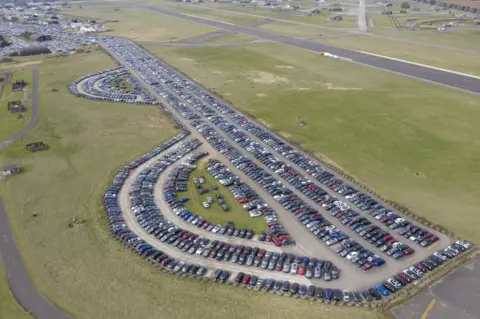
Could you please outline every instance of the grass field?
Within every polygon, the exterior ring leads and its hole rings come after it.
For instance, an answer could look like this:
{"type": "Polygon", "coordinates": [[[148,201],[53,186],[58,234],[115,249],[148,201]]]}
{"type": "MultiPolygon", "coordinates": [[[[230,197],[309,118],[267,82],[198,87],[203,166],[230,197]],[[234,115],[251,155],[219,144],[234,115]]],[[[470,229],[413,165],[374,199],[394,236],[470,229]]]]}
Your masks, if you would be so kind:
{"type": "Polygon", "coordinates": [[[206,43],[229,43],[248,42],[257,39],[253,37],[248,35],[240,34],[230,34],[223,36],[219,37],[206,41],[206,43]]]}
{"type": "Polygon", "coordinates": [[[355,35],[357,36],[320,39],[316,41],[330,45],[373,53],[414,62],[466,73],[469,74],[480,75],[480,64],[476,62],[480,59],[480,53],[460,51],[453,49],[417,44],[414,44],[395,40],[364,35],[355,35]]]}
{"type": "Polygon", "coordinates": [[[233,12],[220,11],[214,10],[210,10],[196,6],[190,5],[181,4],[171,5],[171,7],[177,11],[184,13],[193,15],[205,18],[219,21],[224,22],[236,24],[247,24],[254,21],[258,20],[260,18],[244,15],[240,15],[233,12]]]}
{"type": "Polygon", "coordinates": [[[17,80],[24,80],[29,84],[26,88],[27,91],[31,93],[31,87],[32,71],[28,68],[23,69],[19,68],[17,69],[12,69],[12,73],[10,83],[6,85],[0,84],[0,141],[4,140],[20,129],[25,126],[29,119],[31,104],[29,99],[27,102],[27,112],[23,118],[17,119],[18,114],[10,113],[7,108],[7,104],[9,101],[24,100],[24,91],[12,91],[11,83],[17,80]]]}
{"type": "Polygon", "coordinates": [[[306,15],[295,15],[288,18],[288,20],[324,26],[340,28],[357,28],[357,16],[351,16],[344,14],[336,12],[330,12],[322,11],[322,14],[315,14],[310,16],[306,15]],[[342,21],[329,20],[329,16],[330,17],[336,15],[341,15],[343,19],[342,21]]]}
{"type": "Polygon", "coordinates": [[[188,197],[189,201],[184,206],[190,211],[203,217],[210,222],[217,224],[224,224],[231,221],[239,228],[252,228],[257,234],[262,231],[266,231],[266,223],[263,217],[251,218],[241,205],[237,203],[235,199],[229,190],[221,185],[216,179],[209,174],[207,170],[199,166],[198,169],[191,173],[188,183],[188,191],[185,193],[179,193],[179,197],[188,197]],[[200,195],[195,185],[193,178],[201,175],[204,176],[206,182],[202,185],[209,190],[208,194],[200,195]],[[223,198],[226,204],[229,206],[230,210],[226,212],[219,206],[216,197],[215,193],[219,193],[223,198]],[[211,196],[214,201],[210,208],[204,208],[202,205],[206,198],[211,196]],[[215,191],[210,187],[214,184],[220,188],[215,191]]]}
{"type": "Polygon", "coordinates": [[[68,9],[62,9],[61,13],[80,17],[93,18],[113,21],[117,20],[120,22],[115,22],[107,23],[106,26],[113,31],[105,33],[108,35],[125,37],[137,41],[175,41],[215,31],[215,28],[172,17],[158,13],[145,10],[130,8],[119,8],[119,11],[114,11],[114,7],[99,8],[94,6],[83,5],[81,9],[76,6],[68,9]]]}
{"type": "Polygon", "coordinates": [[[404,29],[393,31],[380,28],[376,28],[372,31],[378,34],[423,42],[428,43],[432,43],[461,48],[480,51],[480,41],[477,40],[480,38],[480,29],[476,28],[460,27],[456,28],[451,28],[445,32],[439,32],[435,30],[429,30],[425,29],[421,30],[411,31],[404,29]]]}
{"type": "Polygon", "coordinates": [[[260,29],[286,35],[299,36],[312,36],[333,35],[346,33],[339,29],[329,29],[313,26],[309,26],[289,23],[287,22],[274,22],[257,27],[260,29]]]}
{"type": "Polygon", "coordinates": [[[476,212],[479,202],[476,191],[480,185],[480,131],[476,128],[480,117],[480,97],[381,71],[323,57],[316,54],[277,44],[256,44],[232,48],[150,48],[153,52],[190,76],[234,103],[237,107],[254,115],[273,128],[302,143],[322,156],[329,159],[387,197],[408,206],[418,213],[472,240],[480,242],[480,236],[476,230],[480,217],[476,212]],[[299,118],[307,121],[305,126],[299,126],[299,118]]]}
{"type": "MultiPolygon", "coordinates": [[[[114,62],[100,52],[86,54],[77,54],[58,59],[42,57],[43,63],[39,66],[41,102],[40,120],[36,127],[26,135],[26,140],[41,139],[50,146],[50,150],[28,155],[17,142],[0,154],[0,164],[21,163],[28,169],[25,173],[0,182],[0,193],[4,199],[16,240],[30,276],[41,293],[77,318],[116,318],[203,318],[287,318],[297,316],[304,318],[355,318],[363,319],[386,318],[382,315],[365,309],[331,306],[214,284],[176,277],[158,270],[110,238],[99,199],[118,167],[151,148],[175,133],[171,122],[155,107],[144,105],[115,104],[85,100],[68,93],[67,85],[70,81],[89,72],[113,66],[114,62]],[[67,227],[74,217],[84,223],[73,228],[67,227]],[[32,218],[32,211],[38,212],[38,217],[32,218]],[[51,92],[52,87],[58,88],[60,92],[51,92]]],[[[11,300],[3,299],[0,309],[11,309],[11,300]]],[[[1,296],[7,296],[6,286],[0,283],[1,296]]]]}

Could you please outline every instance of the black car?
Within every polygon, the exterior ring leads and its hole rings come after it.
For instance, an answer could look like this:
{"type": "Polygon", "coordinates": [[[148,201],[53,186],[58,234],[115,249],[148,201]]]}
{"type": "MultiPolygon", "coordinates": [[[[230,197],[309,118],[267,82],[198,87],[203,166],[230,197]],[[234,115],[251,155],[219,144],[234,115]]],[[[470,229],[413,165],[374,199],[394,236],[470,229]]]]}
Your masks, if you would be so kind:
{"type": "Polygon", "coordinates": [[[316,290],[316,297],[320,299],[323,299],[324,297],[324,289],[321,287],[317,287],[316,290]]]}
{"type": "Polygon", "coordinates": [[[284,281],[282,284],[282,288],[281,288],[283,292],[288,292],[290,287],[290,285],[289,281],[284,281]]]}
{"type": "Polygon", "coordinates": [[[222,282],[224,282],[230,277],[230,273],[228,271],[224,270],[225,271],[222,271],[219,277],[222,282]]]}
{"type": "Polygon", "coordinates": [[[243,272],[239,272],[236,276],[235,278],[235,282],[237,283],[241,283],[245,274],[243,272]]]}
{"type": "Polygon", "coordinates": [[[290,293],[293,294],[297,294],[299,289],[299,284],[297,283],[293,283],[290,288],[290,293]]]}

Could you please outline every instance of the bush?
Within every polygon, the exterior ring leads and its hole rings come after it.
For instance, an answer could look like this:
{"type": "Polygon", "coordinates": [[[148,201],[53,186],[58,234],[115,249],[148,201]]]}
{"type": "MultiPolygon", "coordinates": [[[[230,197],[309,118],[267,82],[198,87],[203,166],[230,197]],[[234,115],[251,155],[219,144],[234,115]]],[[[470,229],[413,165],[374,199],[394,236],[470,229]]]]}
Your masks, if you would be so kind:
{"type": "Polygon", "coordinates": [[[409,3],[407,2],[402,2],[401,4],[401,8],[404,9],[409,9],[410,7],[409,3]]]}

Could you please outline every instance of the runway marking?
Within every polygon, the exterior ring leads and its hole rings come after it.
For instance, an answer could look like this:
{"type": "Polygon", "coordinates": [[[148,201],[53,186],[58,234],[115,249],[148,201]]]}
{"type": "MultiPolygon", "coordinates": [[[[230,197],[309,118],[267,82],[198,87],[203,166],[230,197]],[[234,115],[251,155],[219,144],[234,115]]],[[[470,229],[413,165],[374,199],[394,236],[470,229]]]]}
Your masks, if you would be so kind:
{"type": "Polygon", "coordinates": [[[432,309],[434,306],[436,302],[436,300],[434,299],[432,299],[427,307],[420,318],[421,319],[426,319],[429,313],[432,309]]]}
{"type": "Polygon", "coordinates": [[[472,75],[474,74],[463,73],[447,69],[437,67],[429,65],[418,63],[406,60],[399,59],[387,56],[376,54],[369,52],[357,50],[354,51],[358,52],[378,57],[380,57],[392,60],[419,66],[432,69],[450,73],[459,75],[472,78],[479,79],[480,79],[480,76],[472,75]]]}

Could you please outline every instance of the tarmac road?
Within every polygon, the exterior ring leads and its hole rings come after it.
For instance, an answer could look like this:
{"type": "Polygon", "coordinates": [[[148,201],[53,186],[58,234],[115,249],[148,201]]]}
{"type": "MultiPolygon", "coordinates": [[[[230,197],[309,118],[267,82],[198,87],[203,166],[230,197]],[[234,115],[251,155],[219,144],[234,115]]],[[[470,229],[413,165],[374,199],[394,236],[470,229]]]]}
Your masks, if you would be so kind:
{"type": "Polygon", "coordinates": [[[400,61],[356,51],[310,41],[296,37],[277,34],[248,26],[240,25],[236,25],[192,15],[185,14],[159,6],[146,5],[130,2],[118,2],[120,3],[164,14],[182,19],[188,20],[233,32],[246,34],[251,36],[284,44],[315,52],[328,52],[346,59],[351,59],[352,62],[406,76],[474,93],[480,93],[480,78],[474,77],[433,68],[416,64],[412,64],[405,61],[400,61]]]}
{"type": "MultiPolygon", "coordinates": [[[[73,319],[73,317],[57,307],[42,296],[35,288],[28,275],[18,250],[15,244],[11,229],[10,228],[8,218],[4,207],[2,198],[0,196],[0,255],[3,262],[8,283],[14,297],[24,310],[31,314],[34,318],[41,319],[73,319]]],[[[32,112],[29,123],[22,129],[7,140],[0,144],[0,151],[19,138],[38,122],[39,103],[38,96],[38,71],[36,66],[32,66],[33,78],[32,112]]]]}

